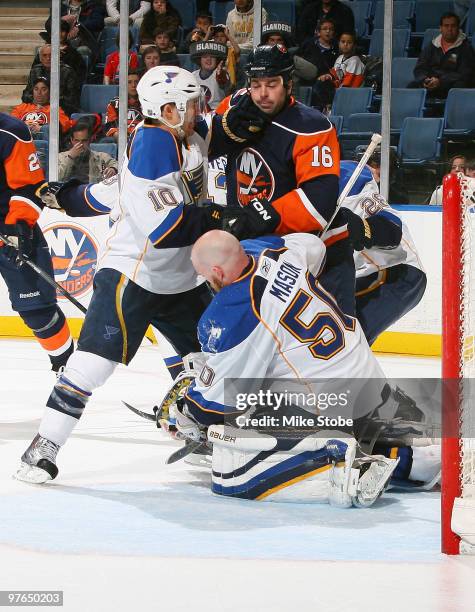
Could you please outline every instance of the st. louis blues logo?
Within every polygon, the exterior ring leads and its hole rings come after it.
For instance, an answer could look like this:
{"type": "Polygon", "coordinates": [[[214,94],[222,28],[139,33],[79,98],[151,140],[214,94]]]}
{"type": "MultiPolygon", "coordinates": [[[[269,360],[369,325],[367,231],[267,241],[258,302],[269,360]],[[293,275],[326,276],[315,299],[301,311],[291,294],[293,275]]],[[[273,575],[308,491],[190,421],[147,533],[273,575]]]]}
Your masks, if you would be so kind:
{"type": "MultiPolygon", "coordinates": [[[[87,230],[78,224],[51,224],[44,229],[44,233],[51,254],[54,270],[55,280],[60,284],[71,294],[76,297],[80,296],[91,290],[97,261],[97,244],[87,230]]],[[[58,299],[65,299],[58,293],[58,299]]]]}
{"type": "Polygon", "coordinates": [[[178,72],[166,72],[165,74],[167,78],[165,82],[167,83],[171,83],[174,78],[178,75],[178,72]]]}

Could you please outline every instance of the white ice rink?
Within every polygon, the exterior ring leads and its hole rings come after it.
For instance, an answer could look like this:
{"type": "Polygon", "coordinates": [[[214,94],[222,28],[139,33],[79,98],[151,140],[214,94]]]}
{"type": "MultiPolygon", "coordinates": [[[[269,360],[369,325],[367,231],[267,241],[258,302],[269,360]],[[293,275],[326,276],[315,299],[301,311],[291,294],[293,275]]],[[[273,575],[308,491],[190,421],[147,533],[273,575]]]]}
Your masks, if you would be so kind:
{"type": "MultiPolygon", "coordinates": [[[[155,346],[143,346],[130,368],[119,367],[110,382],[93,396],[72,438],[58,456],[59,478],[44,487],[29,486],[11,479],[20,456],[35,434],[54,380],[44,354],[33,340],[0,341],[0,491],[0,590],[64,590],[64,611],[141,611],[232,612],[382,611],[425,612],[475,611],[475,558],[450,558],[440,554],[439,494],[434,492],[388,493],[374,508],[341,510],[322,505],[270,503],[217,498],[209,490],[209,473],[181,462],[166,467],[164,460],[179,445],[121,405],[121,398],[145,410],[160,400],[169,381],[155,346]]],[[[439,377],[440,366],[438,360],[383,357],[382,366],[389,376],[439,377]]]]}

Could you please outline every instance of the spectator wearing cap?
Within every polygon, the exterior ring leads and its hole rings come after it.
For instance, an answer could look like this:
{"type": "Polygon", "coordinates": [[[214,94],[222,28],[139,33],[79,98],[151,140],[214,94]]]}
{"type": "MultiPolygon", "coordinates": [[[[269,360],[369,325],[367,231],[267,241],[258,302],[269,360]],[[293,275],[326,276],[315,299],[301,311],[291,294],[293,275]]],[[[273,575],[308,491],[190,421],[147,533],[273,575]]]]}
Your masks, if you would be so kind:
{"type": "Polygon", "coordinates": [[[151,68],[160,65],[160,53],[158,48],[154,44],[144,48],[141,54],[141,69],[138,75],[142,76],[151,68]]]}
{"type": "Polygon", "coordinates": [[[342,32],[350,32],[355,30],[355,24],[353,12],[349,7],[338,0],[317,0],[306,5],[301,12],[297,27],[297,41],[301,44],[308,38],[313,36],[316,28],[325,19],[332,19],[335,25],[335,35],[338,39],[342,32]]]}
{"type": "MultiPolygon", "coordinates": [[[[129,0],[129,24],[138,27],[140,27],[144,17],[151,9],[151,1],[133,0],[129,0]]],[[[105,17],[105,26],[115,26],[119,24],[120,20],[120,0],[106,0],[106,5],[107,17],[105,17]]]]}
{"type": "MultiPolygon", "coordinates": [[[[143,119],[141,106],[137,91],[137,88],[140,78],[137,72],[128,72],[128,99],[127,122],[127,131],[129,135],[133,132],[135,128],[143,119]]],[[[117,96],[110,101],[107,107],[104,130],[107,138],[102,141],[109,141],[117,142],[119,129],[119,97],[117,96]]]]}
{"type": "MultiPolygon", "coordinates": [[[[37,77],[33,83],[32,94],[32,102],[21,103],[13,108],[10,114],[19,119],[27,124],[34,139],[43,136],[47,136],[43,126],[49,126],[50,120],[50,85],[48,80],[44,77],[37,77]]],[[[66,133],[71,128],[72,122],[60,106],[59,111],[59,122],[62,133],[66,133]]]]}
{"type": "Polygon", "coordinates": [[[139,35],[140,51],[146,46],[154,44],[155,37],[155,33],[157,29],[168,32],[172,40],[177,40],[178,28],[183,23],[179,12],[175,9],[171,3],[166,0],[153,0],[151,10],[144,16],[139,35]]]}
{"type": "Polygon", "coordinates": [[[106,153],[93,151],[91,150],[90,146],[92,138],[92,129],[90,123],[84,119],[80,119],[71,130],[70,149],[58,154],[58,181],[65,181],[74,178],[82,182],[99,182],[112,176],[118,172],[118,165],[116,160],[106,153]]]}
{"type": "MultiPolygon", "coordinates": [[[[68,39],[72,46],[77,49],[80,53],[88,55],[91,59],[91,65],[99,50],[98,37],[104,26],[104,21],[106,14],[105,8],[99,0],[62,0],[60,10],[62,20],[70,24],[70,30],[68,34],[68,39]]],[[[51,31],[51,14],[45,25],[46,31],[51,31]]]]}
{"type": "Polygon", "coordinates": [[[233,90],[238,87],[244,86],[245,80],[245,76],[239,65],[240,49],[229,30],[224,24],[217,24],[209,27],[205,37],[205,41],[209,40],[227,46],[227,52],[226,67],[230,80],[230,85],[233,90]]]}
{"type": "MultiPolygon", "coordinates": [[[[60,28],[60,61],[65,64],[71,67],[76,75],[78,83],[81,85],[86,81],[87,73],[87,67],[82,55],[70,44],[68,37],[71,27],[69,23],[61,19],[60,28]]],[[[40,35],[46,43],[51,44],[51,34],[49,30],[40,33],[40,35]]],[[[37,53],[33,62],[33,65],[40,63],[39,54],[37,53]]]]}
{"type": "Polygon", "coordinates": [[[204,41],[209,29],[212,24],[212,16],[208,13],[198,13],[196,17],[195,24],[194,28],[189,32],[185,38],[181,51],[183,53],[189,53],[190,47],[192,43],[204,41]]]}
{"type": "MultiPolygon", "coordinates": [[[[254,0],[234,0],[235,8],[228,13],[226,20],[226,26],[242,52],[250,52],[253,48],[254,5],[254,0]]],[[[262,23],[267,23],[267,13],[263,8],[262,13],[262,23]]]]}
{"type": "Polygon", "coordinates": [[[262,44],[271,45],[279,44],[284,46],[288,49],[292,56],[294,61],[294,66],[293,81],[297,85],[300,80],[309,81],[313,81],[317,75],[317,68],[310,62],[296,54],[297,49],[293,45],[293,34],[291,26],[283,22],[271,22],[263,25],[261,39],[262,44]]]}
{"type": "MultiPolygon", "coordinates": [[[[103,81],[104,84],[119,84],[119,52],[117,49],[107,56],[104,70],[103,81]]],[[[131,50],[133,43],[133,38],[132,33],[129,29],[128,36],[128,47],[129,67],[129,71],[136,71],[138,68],[138,57],[136,52],[131,50]]],[[[120,41],[120,34],[117,32],[116,41],[117,48],[119,47],[120,41]]]]}
{"type": "Polygon", "coordinates": [[[180,66],[179,58],[176,53],[176,49],[168,31],[159,29],[156,29],[155,34],[154,43],[160,54],[160,65],[180,66]]]}
{"type": "Polygon", "coordinates": [[[408,88],[425,88],[428,96],[439,98],[446,98],[451,88],[468,88],[474,86],[475,60],[475,53],[464,33],[460,31],[460,21],[458,16],[453,13],[446,13],[441,16],[440,23],[440,34],[436,36],[428,46],[423,49],[414,69],[415,80],[408,84],[408,88]]]}
{"type": "Polygon", "coordinates": [[[335,39],[335,24],[333,20],[326,18],[321,20],[315,30],[313,37],[305,40],[298,50],[299,55],[317,67],[317,76],[328,73],[334,65],[339,53],[338,45],[335,39]]]}
{"type": "MultiPolygon", "coordinates": [[[[72,68],[60,62],[60,81],[59,104],[68,116],[75,112],[79,112],[79,107],[80,87],[72,68]]],[[[32,103],[33,99],[33,83],[40,77],[44,77],[48,82],[50,81],[51,61],[51,45],[45,44],[39,49],[39,57],[40,63],[33,66],[29,75],[27,84],[22,94],[22,102],[32,103]]]]}
{"type": "Polygon", "coordinates": [[[191,60],[199,65],[199,69],[193,72],[204,93],[208,110],[215,110],[222,99],[227,95],[230,82],[229,76],[225,67],[225,63],[227,56],[227,46],[211,41],[194,43],[190,47],[191,60]]]}

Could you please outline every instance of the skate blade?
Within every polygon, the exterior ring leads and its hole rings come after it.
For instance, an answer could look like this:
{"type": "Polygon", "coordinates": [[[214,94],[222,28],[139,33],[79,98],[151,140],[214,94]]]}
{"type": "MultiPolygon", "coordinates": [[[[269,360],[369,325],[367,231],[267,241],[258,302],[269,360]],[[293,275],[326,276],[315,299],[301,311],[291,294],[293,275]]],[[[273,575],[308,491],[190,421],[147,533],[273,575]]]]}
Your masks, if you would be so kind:
{"type": "Polygon", "coordinates": [[[184,462],[189,465],[200,467],[211,468],[212,464],[212,458],[210,455],[194,454],[192,453],[184,458],[184,462]]]}
{"type": "Polygon", "coordinates": [[[33,484],[42,484],[52,479],[50,475],[44,470],[35,466],[32,466],[23,462],[22,462],[20,467],[16,473],[13,477],[17,480],[28,483],[33,484]]]}
{"type": "Polygon", "coordinates": [[[377,489],[371,493],[370,491],[366,492],[362,491],[352,498],[353,505],[356,507],[363,508],[371,506],[383,494],[387,487],[392,474],[396,468],[399,462],[399,458],[394,460],[388,460],[384,467],[380,467],[378,477],[378,485],[377,489]]]}

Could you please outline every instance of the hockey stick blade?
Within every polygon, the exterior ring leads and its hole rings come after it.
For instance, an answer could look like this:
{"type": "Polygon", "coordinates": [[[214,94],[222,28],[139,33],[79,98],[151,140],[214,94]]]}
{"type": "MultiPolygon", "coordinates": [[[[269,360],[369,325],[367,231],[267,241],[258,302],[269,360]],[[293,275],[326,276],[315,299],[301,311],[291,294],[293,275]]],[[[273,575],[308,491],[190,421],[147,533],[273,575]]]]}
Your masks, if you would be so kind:
{"type": "Polygon", "coordinates": [[[172,464],[180,460],[199,449],[206,447],[206,442],[194,441],[188,442],[188,444],[171,454],[166,461],[166,464],[172,464]]]}
{"type": "Polygon", "coordinates": [[[144,412],[138,409],[133,406],[122,400],[122,403],[131,411],[137,415],[147,420],[151,421],[156,422],[156,419],[155,414],[152,414],[144,412]]]}

